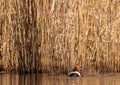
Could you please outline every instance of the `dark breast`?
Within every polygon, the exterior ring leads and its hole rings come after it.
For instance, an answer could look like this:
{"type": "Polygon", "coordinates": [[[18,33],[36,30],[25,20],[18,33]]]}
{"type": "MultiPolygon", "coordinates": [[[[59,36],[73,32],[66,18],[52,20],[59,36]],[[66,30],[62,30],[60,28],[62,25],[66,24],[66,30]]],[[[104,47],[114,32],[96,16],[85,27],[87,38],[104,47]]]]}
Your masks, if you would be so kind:
{"type": "Polygon", "coordinates": [[[79,75],[77,74],[71,74],[67,76],[71,77],[79,77],[79,75]]]}

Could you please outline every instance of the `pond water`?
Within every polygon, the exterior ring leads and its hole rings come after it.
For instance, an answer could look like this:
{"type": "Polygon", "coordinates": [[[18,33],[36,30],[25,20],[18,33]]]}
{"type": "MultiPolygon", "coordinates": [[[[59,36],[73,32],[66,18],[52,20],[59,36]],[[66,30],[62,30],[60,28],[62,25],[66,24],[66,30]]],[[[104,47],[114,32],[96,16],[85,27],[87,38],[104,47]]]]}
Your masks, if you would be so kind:
{"type": "Polygon", "coordinates": [[[36,74],[27,74],[23,75],[13,74],[0,74],[0,85],[120,85],[120,75],[110,76],[104,76],[106,75],[99,76],[101,75],[97,76],[90,76],[80,77],[76,78],[68,77],[64,75],[60,76],[62,75],[57,76],[53,75],[40,74],[34,75],[36,74]]]}

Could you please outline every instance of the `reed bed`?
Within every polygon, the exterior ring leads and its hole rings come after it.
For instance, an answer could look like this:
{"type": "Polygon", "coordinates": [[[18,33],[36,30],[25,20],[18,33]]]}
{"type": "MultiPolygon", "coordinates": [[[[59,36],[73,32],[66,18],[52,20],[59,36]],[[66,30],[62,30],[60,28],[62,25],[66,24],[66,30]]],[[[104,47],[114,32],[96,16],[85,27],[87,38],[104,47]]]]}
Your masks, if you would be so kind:
{"type": "Polygon", "coordinates": [[[0,58],[0,69],[9,72],[28,72],[32,73],[37,72],[46,72],[65,73],[71,70],[74,66],[78,64],[86,68],[83,74],[104,73],[119,73],[120,71],[120,13],[120,0],[0,0],[0,58]]]}

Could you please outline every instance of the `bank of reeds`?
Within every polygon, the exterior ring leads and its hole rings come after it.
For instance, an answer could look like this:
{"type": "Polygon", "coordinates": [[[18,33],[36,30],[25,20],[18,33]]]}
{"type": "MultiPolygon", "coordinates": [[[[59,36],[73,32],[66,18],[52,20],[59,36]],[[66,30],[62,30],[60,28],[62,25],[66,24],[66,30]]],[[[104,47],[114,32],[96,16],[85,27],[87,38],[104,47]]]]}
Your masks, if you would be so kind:
{"type": "Polygon", "coordinates": [[[120,0],[0,0],[0,7],[0,45],[1,48],[0,53],[0,68],[7,71],[32,72],[58,72],[56,73],[65,72],[63,73],[70,71],[77,63],[87,69],[83,72],[86,74],[90,74],[95,72],[106,73],[113,72],[115,73],[120,72],[120,24],[120,0]]]}

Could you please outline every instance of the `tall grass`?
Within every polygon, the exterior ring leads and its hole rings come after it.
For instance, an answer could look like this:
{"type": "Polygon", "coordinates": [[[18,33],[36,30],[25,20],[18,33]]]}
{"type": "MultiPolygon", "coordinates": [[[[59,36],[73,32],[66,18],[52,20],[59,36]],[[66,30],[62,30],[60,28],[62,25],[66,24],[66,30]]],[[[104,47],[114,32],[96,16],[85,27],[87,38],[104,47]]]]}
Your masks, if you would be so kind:
{"type": "Polygon", "coordinates": [[[1,38],[0,47],[1,47],[0,54],[0,63],[1,69],[6,71],[27,72],[54,72],[59,73],[63,72],[64,73],[70,71],[77,64],[78,64],[88,69],[84,71],[85,74],[89,74],[97,72],[104,73],[114,72],[115,73],[120,72],[120,52],[119,54],[120,46],[120,8],[120,4],[119,0],[0,0],[0,34],[1,38]]]}

